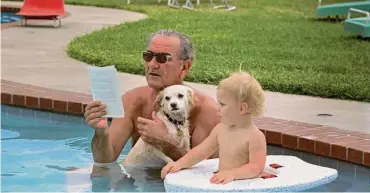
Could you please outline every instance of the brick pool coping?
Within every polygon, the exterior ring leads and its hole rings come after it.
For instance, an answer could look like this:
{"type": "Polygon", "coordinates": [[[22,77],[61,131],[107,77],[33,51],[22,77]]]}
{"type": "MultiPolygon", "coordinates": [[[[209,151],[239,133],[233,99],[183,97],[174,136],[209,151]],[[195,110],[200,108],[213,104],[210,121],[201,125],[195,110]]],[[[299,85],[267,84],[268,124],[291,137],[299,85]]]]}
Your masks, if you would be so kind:
{"type": "MultiPolygon", "coordinates": [[[[333,127],[315,124],[305,123],[268,117],[259,117],[254,119],[256,124],[265,135],[268,144],[301,151],[345,161],[370,167],[370,134],[345,130],[340,129],[333,127]]],[[[18,83],[2,79],[1,82],[1,104],[35,109],[39,110],[83,116],[84,110],[88,102],[92,101],[91,95],[83,93],[58,90],[37,86],[18,83]]]]}

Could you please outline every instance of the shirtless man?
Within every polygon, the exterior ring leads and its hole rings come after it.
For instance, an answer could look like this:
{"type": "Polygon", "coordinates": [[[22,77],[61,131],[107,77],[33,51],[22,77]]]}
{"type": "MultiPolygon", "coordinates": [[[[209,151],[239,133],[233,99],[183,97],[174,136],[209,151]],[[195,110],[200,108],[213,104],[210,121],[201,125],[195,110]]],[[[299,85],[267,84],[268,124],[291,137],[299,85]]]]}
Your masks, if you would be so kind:
{"type": "MultiPolygon", "coordinates": [[[[160,30],[148,38],[147,50],[143,53],[143,57],[145,64],[146,78],[148,85],[130,90],[123,95],[122,98],[125,114],[124,118],[113,118],[111,124],[108,129],[107,119],[101,116],[106,114],[105,110],[106,106],[98,101],[93,101],[86,106],[85,119],[90,126],[95,129],[95,133],[91,143],[92,147],[94,161],[97,163],[110,163],[116,161],[129,138],[132,137],[132,147],[136,142],[140,136],[147,142],[158,148],[173,160],[177,160],[187,153],[186,149],[179,148],[179,144],[174,138],[170,137],[163,122],[156,117],[155,118],[154,107],[156,97],[159,91],[168,86],[179,84],[183,84],[183,79],[191,68],[194,60],[194,53],[192,44],[187,36],[178,32],[171,30],[160,30]]],[[[217,112],[218,107],[216,102],[210,97],[195,91],[196,104],[190,114],[190,124],[191,146],[194,147],[200,144],[210,133],[214,127],[220,121],[217,112]]],[[[210,158],[218,157],[218,152],[215,152],[210,158]]]]}
{"type": "Polygon", "coordinates": [[[225,184],[235,180],[253,178],[260,176],[264,170],[265,167],[267,147],[264,134],[252,123],[252,116],[262,115],[264,110],[264,93],[259,83],[251,76],[247,73],[240,72],[232,75],[228,78],[220,82],[217,93],[217,99],[221,107],[219,113],[221,121],[204,141],[199,145],[191,150],[178,161],[167,164],[161,171],[161,177],[164,178],[169,173],[176,172],[184,168],[188,168],[207,158],[219,148],[220,155],[218,172],[210,178],[210,183],[221,184],[225,184]]]}

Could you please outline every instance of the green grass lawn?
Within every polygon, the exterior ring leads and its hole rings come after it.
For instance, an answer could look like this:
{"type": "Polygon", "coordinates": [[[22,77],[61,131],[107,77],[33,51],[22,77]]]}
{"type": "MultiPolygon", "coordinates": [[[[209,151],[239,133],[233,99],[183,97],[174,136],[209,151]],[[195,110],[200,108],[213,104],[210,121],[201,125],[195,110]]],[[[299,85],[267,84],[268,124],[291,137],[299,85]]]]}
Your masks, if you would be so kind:
{"type": "MultiPolygon", "coordinates": [[[[134,10],[147,13],[149,18],[138,22],[128,23],[104,29],[75,39],[69,44],[67,52],[72,57],[98,66],[115,65],[120,71],[136,74],[145,74],[141,54],[145,48],[145,39],[148,34],[162,28],[170,28],[182,31],[190,36],[196,44],[196,60],[193,68],[186,80],[211,84],[217,84],[220,79],[224,78],[231,72],[239,70],[239,64],[243,62],[242,69],[251,73],[260,81],[265,90],[297,94],[363,101],[370,101],[370,42],[357,39],[351,34],[345,34],[343,27],[343,23],[337,22],[320,21],[315,19],[316,0],[234,0],[229,3],[237,6],[237,10],[233,12],[209,9],[209,1],[201,1],[201,7],[195,11],[170,9],[166,5],[166,0],[162,0],[161,5],[156,4],[157,0],[133,0],[130,6],[126,6],[126,0],[66,0],[67,3],[101,6],[134,10]]],[[[324,0],[323,4],[335,1],[324,0]]]]}

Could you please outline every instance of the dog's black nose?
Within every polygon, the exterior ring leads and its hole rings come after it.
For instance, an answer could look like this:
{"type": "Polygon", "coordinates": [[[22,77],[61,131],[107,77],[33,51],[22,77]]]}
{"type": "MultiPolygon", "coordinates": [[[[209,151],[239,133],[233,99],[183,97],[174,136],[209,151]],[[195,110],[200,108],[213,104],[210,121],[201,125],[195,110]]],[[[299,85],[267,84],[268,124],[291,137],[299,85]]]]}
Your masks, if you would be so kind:
{"type": "Polygon", "coordinates": [[[171,107],[174,108],[178,107],[177,106],[177,104],[175,103],[171,103],[171,107]]]}

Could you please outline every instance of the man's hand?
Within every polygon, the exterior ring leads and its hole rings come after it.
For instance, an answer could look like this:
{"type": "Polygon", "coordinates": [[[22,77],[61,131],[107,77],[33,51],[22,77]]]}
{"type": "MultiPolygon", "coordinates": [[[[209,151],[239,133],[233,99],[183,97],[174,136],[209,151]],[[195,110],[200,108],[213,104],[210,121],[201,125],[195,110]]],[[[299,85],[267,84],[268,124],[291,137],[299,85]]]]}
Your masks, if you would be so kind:
{"type": "Polygon", "coordinates": [[[106,107],[107,109],[106,105],[99,101],[93,101],[89,103],[88,103],[85,109],[84,117],[89,126],[95,129],[98,134],[103,133],[107,129],[108,125],[107,118],[103,117],[103,116],[107,114],[106,107]]]}
{"type": "Polygon", "coordinates": [[[146,119],[141,117],[138,118],[138,123],[137,125],[138,131],[141,135],[142,139],[146,142],[152,144],[156,141],[158,141],[162,140],[163,136],[168,135],[168,131],[163,121],[159,119],[156,115],[154,111],[152,113],[152,118],[153,120],[146,119]]]}
{"type": "Polygon", "coordinates": [[[182,169],[180,165],[179,166],[178,162],[172,162],[168,163],[165,167],[162,168],[161,173],[161,178],[164,179],[168,173],[173,173],[178,171],[182,169]]]}
{"type": "Polygon", "coordinates": [[[228,170],[226,171],[222,171],[215,174],[210,178],[210,182],[213,183],[218,184],[223,183],[221,184],[226,184],[236,179],[235,178],[233,171],[232,173],[232,170],[228,170]]]}
{"type": "Polygon", "coordinates": [[[147,119],[140,117],[138,119],[138,123],[137,127],[142,139],[146,142],[152,145],[157,148],[170,158],[175,161],[179,159],[187,153],[187,149],[179,146],[181,145],[180,141],[170,135],[169,134],[167,129],[165,123],[156,116],[155,112],[152,112],[152,120],[147,119]]]}

